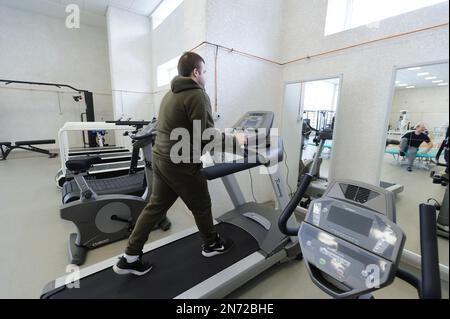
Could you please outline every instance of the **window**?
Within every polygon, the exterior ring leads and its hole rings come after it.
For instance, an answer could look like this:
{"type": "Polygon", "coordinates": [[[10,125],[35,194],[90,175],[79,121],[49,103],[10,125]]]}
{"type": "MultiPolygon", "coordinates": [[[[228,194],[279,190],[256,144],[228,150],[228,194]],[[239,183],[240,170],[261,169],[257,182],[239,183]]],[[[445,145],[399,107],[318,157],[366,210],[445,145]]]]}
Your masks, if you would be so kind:
{"type": "Polygon", "coordinates": [[[178,69],[177,69],[179,58],[180,60],[181,55],[157,67],[157,83],[158,87],[161,87],[170,83],[173,78],[178,75],[178,69]]]}
{"type": "Polygon", "coordinates": [[[163,0],[161,3],[153,13],[151,16],[152,20],[153,28],[154,31],[173,11],[175,11],[184,0],[163,0]]]}
{"type": "Polygon", "coordinates": [[[447,0],[328,0],[328,6],[325,32],[325,36],[379,21],[391,17],[446,1],[447,0]]]}

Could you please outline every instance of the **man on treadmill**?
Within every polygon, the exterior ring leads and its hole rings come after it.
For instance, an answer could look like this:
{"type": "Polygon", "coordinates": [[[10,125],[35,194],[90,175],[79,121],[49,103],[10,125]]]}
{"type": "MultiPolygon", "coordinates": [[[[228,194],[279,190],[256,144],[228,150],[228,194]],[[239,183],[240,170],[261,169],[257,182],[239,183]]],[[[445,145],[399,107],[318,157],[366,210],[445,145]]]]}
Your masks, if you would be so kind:
{"type": "MultiPolygon", "coordinates": [[[[200,160],[201,153],[196,155],[191,141],[190,154],[182,154],[188,156],[189,160],[176,164],[171,157],[171,149],[178,141],[170,139],[171,132],[178,128],[183,128],[189,131],[191,137],[196,137],[194,120],[201,121],[201,131],[214,127],[210,101],[205,89],[205,62],[200,55],[190,52],[185,52],[178,62],[178,71],[179,75],[172,80],[171,89],[162,100],[159,114],[156,139],[153,151],[153,160],[152,164],[154,173],[151,198],[149,203],[142,212],[129,239],[125,254],[112,269],[119,275],[133,274],[139,276],[147,274],[152,268],[152,264],[142,261],[142,251],[152,229],[166,215],[168,210],[180,196],[193,215],[197,226],[204,243],[201,252],[205,257],[211,257],[228,252],[234,244],[231,240],[220,236],[215,229],[211,209],[211,200],[208,189],[207,181],[200,171],[202,167],[200,160]]],[[[235,140],[241,145],[245,144],[245,135],[236,133],[235,140]]],[[[202,140],[202,149],[208,142],[202,140]]]]}

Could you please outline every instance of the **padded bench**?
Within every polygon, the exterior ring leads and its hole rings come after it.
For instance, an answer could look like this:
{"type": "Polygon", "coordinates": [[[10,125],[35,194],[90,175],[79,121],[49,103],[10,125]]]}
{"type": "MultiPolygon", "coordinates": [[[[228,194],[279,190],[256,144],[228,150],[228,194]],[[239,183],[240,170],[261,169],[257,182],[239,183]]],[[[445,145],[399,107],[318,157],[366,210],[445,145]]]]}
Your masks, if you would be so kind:
{"type": "Polygon", "coordinates": [[[21,149],[29,151],[34,152],[45,154],[49,156],[49,158],[53,158],[58,156],[58,154],[37,147],[34,145],[48,145],[57,143],[55,140],[31,140],[29,141],[18,141],[13,144],[12,142],[0,142],[0,149],[2,154],[2,158],[0,160],[6,160],[11,151],[15,149],[21,149]]]}
{"type": "MultiPolygon", "coordinates": [[[[432,160],[436,157],[438,149],[433,149],[429,151],[429,152],[425,154],[421,154],[421,152],[426,150],[426,148],[419,148],[414,165],[417,169],[430,170],[432,165],[432,160]]],[[[402,160],[400,155],[400,151],[398,147],[389,147],[385,149],[385,153],[393,156],[394,160],[392,163],[394,165],[403,166],[408,165],[406,158],[402,160]]]]}

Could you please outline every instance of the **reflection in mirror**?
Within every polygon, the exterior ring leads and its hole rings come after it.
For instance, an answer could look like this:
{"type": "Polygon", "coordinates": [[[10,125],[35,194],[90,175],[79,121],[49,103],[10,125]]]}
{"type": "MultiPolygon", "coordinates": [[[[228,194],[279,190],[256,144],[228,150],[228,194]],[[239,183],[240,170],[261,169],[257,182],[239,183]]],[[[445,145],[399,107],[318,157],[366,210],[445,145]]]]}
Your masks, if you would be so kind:
{"type": "Polygon", "coordinates": [[[403,191],[397,195],[397,221],[408,237],[405,248],[420,255],[420,233],[419,204],[427,202],[434,205],[438,208],[439,257],[441,264],[448,265],[449,254],[448,235],[448,136],[449,117],[448,63],[441,64],[423,65],[399,69],[396,72],[396,78],[385,151],[382,167],[382,179],[393,181],[403,186],[403,191]]]}
{"type": "Polygon", "coordinates": [[[283,126],[286,130],[283,135],[287,156],[286,163],[290,171],[288,182],[290,190],[296,190],[298,182],[304,174],[311,173],[314,177],[305,197],[299,205],[306,208],[311,200],[322,196],[327,186],[327,181],[331,158],[333,125],[338,106],[341,78],[326,79],[306,82],[287,84],[285,90],[283,117],[283,126]],[[326,138],[321,132],[327,132],[326,138]]]}

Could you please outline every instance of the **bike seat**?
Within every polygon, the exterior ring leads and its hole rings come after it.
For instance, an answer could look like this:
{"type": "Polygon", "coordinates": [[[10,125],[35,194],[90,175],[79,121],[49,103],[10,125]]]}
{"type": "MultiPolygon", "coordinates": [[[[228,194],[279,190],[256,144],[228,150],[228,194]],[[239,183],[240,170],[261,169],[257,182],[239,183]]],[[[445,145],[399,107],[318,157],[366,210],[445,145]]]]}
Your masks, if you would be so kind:
{"type": "Polygon", "coordinates": [[[88,170],[92,165],[101,163],[102,161],[100,157],[90,157],[90,158],[74,160],[70,160],[66,162],[66,166],[68,170],[75,172],[84,172],[88,170]]]}

